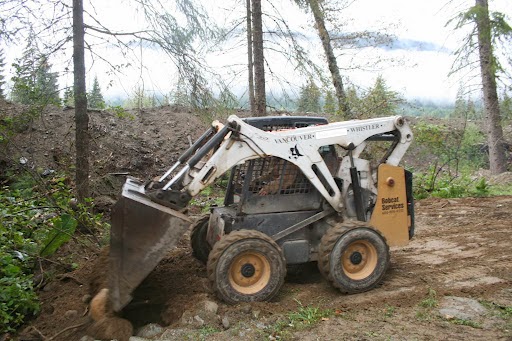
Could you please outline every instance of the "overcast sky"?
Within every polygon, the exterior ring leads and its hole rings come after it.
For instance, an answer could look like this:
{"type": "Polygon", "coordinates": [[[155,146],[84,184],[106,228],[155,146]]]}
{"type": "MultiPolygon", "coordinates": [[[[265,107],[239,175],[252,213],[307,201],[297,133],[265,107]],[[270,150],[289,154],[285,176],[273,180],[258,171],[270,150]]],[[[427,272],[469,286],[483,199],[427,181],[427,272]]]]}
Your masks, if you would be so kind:
{"type": "MultiPolygon", "coordinates": [[[[461,80],[456,76],[448,77],[454,58],[453,53],[459,46],[462,32],[453,32],[453,26],[446,27],[446,23],[459,11],[474,3],[472,0],[431,0],[427,1],[407,0],[355,0],[339,18],[347,21],[346,26],[348,30],[384,30],[396,35],[397,39],[391,47],[358,51],[355,55],[351,53],[338,52],[338,63],[341,68],[364,61],[372,63],[378,59],[385,60],[375,68],[365,68],[369,71],[355,70],[344,70],[341,74],[349,78],[350,82],[364,89],[370,87],[378,75],[382,74],[388,85],[410,99],[415,98],[454,101],[461,80]]],[[[274,2],[273,6],[277,6],[290,22],[291,27],[303,32],[309,32],[312,42],[311,46],[319,61],[323,60],[323,52],[315,31],[312,28],[313,22],[310,14],[305,14],[289,1],[274,2]]],[[[491,10],[499,10],[512,19],[512,0],[490,0],[491,10]]],[[[219,68],[235,57],[231,54],[218,53],[209,57],[209,62],[219,68]]],[[[224,12],[220,11],[217,16],[223,18],[236,17],[242,11],[234,11],[228,2],[223,2],[227,4],[224,12]]],[[[230,84],[236,88],[246,88],[246,74],[243,74],[230,84]]],[[[287,73],[293,84],[300,86],[305,81],[297,75],[292,76],[291,65],[287,73]]],[[[243,48],[235,58],[240,58],[242,63],[246,60],[243,48]]],[[[154,73],[153,81],[163,84],[154,73]]],[[[270,87],[278,87],[269,81],[270,87]]],[[[212,2],[211,6],[216,5],[220,2],[212,2]]],[[[274,66],[274,71],[280,67],[274,66]]],[[[264,11],[266,5],[263,0],[264,11]]]]}
{"type": "MultiPolygon", "coordinates": [[[[382,74],[392,88],[402,93],[409,98],[453,100],[459,87],[459,79],[455,76],[448,78],[448,74],[454,59],[453,53],[460,45],[461,33],[454,33],[452,26],[446,27],[446,23],[466,4],[475,2],[461,1],[433,0],[425,1],[397,0],[377,1],[371,0],[357,0],[349,9],[358,20],[359,28],[375,25],[381,22],[387,24],[396,24],[398,28],[394,31],[398,40],[393,49],[379,52],[386,55],[404,59],[400,66],[389,67],[383,70],[382,74]]],[[[491,10],[496,9],[512,17],[512,0],[490,0],[491,10]]],[[[375,75],[370,72],[364,73],[355,71],[349,77],[367,85],[375,75]]]]}
{"type": "MultiPolygon", "coordinates": [[[[446,101],[453,101],[459,87],[459,79],[455,77],[447,78],[453,59],[453,52],[459,45],[462,32],[454,33],[451,27],[445,27],[446,22],[460,9],[473,4],[473,0],[431,0],[427,1],[409,0],[355,0],[351,6],[344,10],[339,19],[346,24],[345,29],[355,31],[361,30],[382,31],[394,34],[397,39],[391,45],[384,48],[360,50],[356,52],[338,51],[338,62],[343,76],[362,89],[371,87],[376,77],[381,74],[392,89],[399,92],[408,99],[416,98],[446,101]],[[363,70],[351,70],[354,64],[373,63],[378,60],[382,61],[378,67],[367,67],[363,70]]],[[[143,70],[127,69],[120,75],[113,75],[107,72],[107,67],[98,61],[88,67],[88,83],[92,84],[93,77],[98,75],[104,94],[108,97],[120,96],[124,97],[132,95],[135,89],[143,84],[146,90],[153,90],[157,93],[168,93],[177,80],[175,68],[165,56],[154,50],[144,49],[143,70]]],[[[230,79],[229,84],[238,94],[246,88],[247,77],[244,71],[245,51],[243,47],[236,51],[217,51],[208,55],[206,61],[218,71],[230,79]],[[236,68],[225,67],[235,63],[239,64],[236,68]],[[232,76],[236,70],[243,73],[232,76]]],[[[143,25],[140,13],[136,13],[128,7],[129,1],[113,0],[99,2],[91,0],[104,23],[114,29],[129,29],[127,25],[133,27],[143,25]]],[[[272,2],[289,22],[291,28],[309,36],[308,46],[319,61],[323,60],[323,53],[320,43],[312,26],[312,16],[301,11],[288,0],[272,2]]],[[[231,0],[219,1],[205,1],[205,5],[216,9],[213,16],[220,22],[228,21],[244,14],[240,1],[231,0]]],[[[292,65],[273,57],[271,67],[284,73],[289,81],[298,88],[306,81],[293,71],[292,65]]],[[[497,10],[506,14],[510,20],[512,16],[512,0],[490,0],[491,10],[497,10]]],[[[60,86],[72,85],[72,74],[60,77],[60,86]]],[[[19,58],[19,48],[9,48],[7,62],[10,66],[15,51],[19,58]]],[[[123,56],[117,55],[112,51],[101,51],[107,57],[115,56],[118,63],[123,63],[123,56]]],[[[278,88],[277,84],[269,81],[267,88],[278,88]]],[[[269,0],[263,0],[263,6],[269,6],[269,0]]]]}

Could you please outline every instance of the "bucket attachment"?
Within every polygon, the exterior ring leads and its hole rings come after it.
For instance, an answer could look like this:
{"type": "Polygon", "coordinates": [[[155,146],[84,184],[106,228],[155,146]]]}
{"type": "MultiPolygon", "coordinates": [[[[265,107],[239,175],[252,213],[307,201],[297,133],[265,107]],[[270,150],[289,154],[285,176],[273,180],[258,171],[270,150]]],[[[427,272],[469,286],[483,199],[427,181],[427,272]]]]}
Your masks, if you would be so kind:
{"type": "Polygon", "coordinates": [[[123,187],[121,199],[113,206],[110,246],[109,293],[109,300],[115,313],[119,311],[130,302],[132,292],[156,266],[159,262],[177,243],[190,225],[191,221],[187,216],[170,208],[154,202],[145,193],[144,184],[128,177],[123,187]]]}

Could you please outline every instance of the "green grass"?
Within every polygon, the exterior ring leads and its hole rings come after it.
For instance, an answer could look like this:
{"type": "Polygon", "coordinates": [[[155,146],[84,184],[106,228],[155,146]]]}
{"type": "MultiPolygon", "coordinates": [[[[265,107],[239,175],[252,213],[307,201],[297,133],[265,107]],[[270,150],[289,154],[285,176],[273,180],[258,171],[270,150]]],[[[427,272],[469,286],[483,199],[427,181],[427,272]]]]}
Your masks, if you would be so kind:
{"type": "Polygon", "coordinates": [[[268,334],[273,336],[278,339],[282,340],[286,340],[291,338],[292,334],[292,326],[290,326],[289,321],[285,320],[278,320],[277,322],[270,326],[269,326],[268,330],[268,334]]]}
{"type": "Polygon", "coordinates": [[[419,305],[424,308],[431,308],[429,309],[436,307],[438,304],[437,298],[437,294],[435,290],[429,287],[427,297],[423,300],[421,301],[419,305]]]}
{"type": "Polygon", "coordinates": [[[493,312],[497,316],[503,319],[512,319],[512,306],[505,306],[497,304],[493,302],[482,300],[480,301],[479,301],[482,305],[493,312]]]}
{"type": "Polygon", "coordinates": [[[427,293],[427,297],[418,303],[419,310],[416,313],[416,318],[420,320],[429,320],[433,317],[432,316],[431,312],[433,308],[437,307],[438,303],[437,297],[437,293],[434,289],[429,287],[427,293]]]}
{"type": "Polygon", "coordinates": [[[380,337],[380,334],[376,332],[372,331],[367,331],[365,333],[364,331],[364,335],[367,337],[374,338],[380,337]]]}
{"type": "Polygon", "coordinates": [[[500,311],[500,315],[504,318],[512,319],[512,306],[503,306],[505,307],[499,306],[500,311]]]}
{"type": "Polygon", "coordinates": [[[416,315],[415,315],[418,320],[425,321],[429,321],[431,319],[431,315],[429,311],[421,310],[420,310],[416,312],[416,315]]]}
{"type": "Polygon", "coordinates": [[[507,184],[509,185],[490,185],[489,194],[490,196],[505,195],[512,195],[512,184],[507,184]]]}
{"type": "Polygon", "coordinates": [[[313,307],[309,306],[303,307],[299,302],[300,306],[297,312],[289,312],[288,317],[290,324],[300,329],[314,325],[318,322],[323,318],[327,318],[333,314],[332,310],[328,309],[322,309],[318,307],[313,307]]]}
{"type": "Polygon", "coordinates": [[[297,311],[292,311],[287,314],[285,319],[281,319],[268,328],[268,333],[273,336],[279,339],[284,340],[291,338],[293,332],[299,330],[310,328],[322,320],[334,315],[333,309],[324,309],[319,307],[309,306],[304,306],[300,301],[296,300],[299,306],[297,311]]]}
{"type": "Polygon", "coordinates": [[[220,332],[221,330],[215,327],[208,325],[204,325],[206,326],[201,327],[199,331],[199,334],[200,340],[204,340],[208,339],[208,336],[220,332]]]}
{"type": "Polygon", "coordinates": [[[469,326],[476,329],[482,329],[482,326],[478,323],[474,321],[463,319],[456,318],[448,320],[451,323],[457,325],[469,326]]]}
{"type": "Polygon", "coordinates": [[[384,316],[390,318],[388,317],[392,317],[395,313],[396,309],[396,307],[386,304],[386,306],[384,312],[384,316]]]}
{"type": "Polygon", "coordinates": [[[497,304],[489,301],[481,300],[480,303],[485,307],[495,316],[503,320],[504,320],[504,324],[502,328],[508,333],[512,336],[512,306],[506,306],[497,304]]]}

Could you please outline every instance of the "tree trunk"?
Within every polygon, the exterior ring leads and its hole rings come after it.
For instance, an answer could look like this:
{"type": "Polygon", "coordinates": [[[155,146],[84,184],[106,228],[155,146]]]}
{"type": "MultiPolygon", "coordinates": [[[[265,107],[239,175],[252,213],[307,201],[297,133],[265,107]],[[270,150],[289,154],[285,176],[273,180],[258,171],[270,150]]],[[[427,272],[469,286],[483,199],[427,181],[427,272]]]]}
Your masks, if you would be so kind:
{"type": "Polygon", "coordinates": [[[252,0],[252,14],[253,54],[254,58],[253,62],[254,68],[255,98],[255,106],[256,110],[254,114],[257,116],[264,116],[266,112],[265,79],[264,68],[263,39],[261,0],[252,0]]]}
{"type": "Polygon", "coordinates": [[[248,88],[249,94],[250,112],[253,113],[256,111],[255,105],[254,82],[253,56],[252,50],[253,48],[252,30],[251,9],[251,0],[246,0],[247,18],[247,33],[248,55],[248,78],[249,86],[248,88]]]}
{"type": "Polygon", "coordinates": [[[485,114],[488,131],[489,159],[490,165],[490,170],[492,174],[499,174],[506,171],[505,151],[503,141],[503,132],[501,122],[499,102],[497,93],[496,76],[496,61],[493,55],[491,37],[491,30],[487,0],[476,0],[477,14],[476,26],[477,25],[480,66],[482,80],[485,114]]]}
{"type": "Polygon", "coordinates": [[[324,16],[318,0],[309,0],[309,4],[314,17],[319,36],[322,42],[323,47],[332,79],[338,101],[338,107],[342,116],[346,119],[351,119],[351,114],[347,101],[342,79],[338,67],[336,58],[333,51],[329,34],[325,26],[324,16]]]}
{"type": "Polygon", "coordinates": [[[87,111],[86,85],[85,76],[84,39],[83,1],[83,0],[73,0],[73,52],[74,74],[74,90],[76,135],[75,133],[76,161],[76,187],[78,200],[82,201],[89,196],[89,144],[88,123],[89,119],[87,111]]]}

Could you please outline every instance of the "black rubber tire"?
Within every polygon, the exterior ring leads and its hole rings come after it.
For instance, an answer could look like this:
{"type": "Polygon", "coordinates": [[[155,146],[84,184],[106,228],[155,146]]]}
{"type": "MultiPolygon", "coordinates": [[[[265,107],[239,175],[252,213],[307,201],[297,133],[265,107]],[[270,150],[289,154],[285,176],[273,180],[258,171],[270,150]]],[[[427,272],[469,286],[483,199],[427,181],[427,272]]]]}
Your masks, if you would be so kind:
{"type": "Polygon", "coordinates": [[[318,266],[320,271],[329,281],[332,285],[344,293],[351,294],[358,293],[370,290],[379,285],[386,273],[389,266],[390,258],[389,248],[385,238],[380,232],[360,222],[355,222],[351,223],[343,223],[330,229],[322,238],[319,250],[319,255],[318,266]],[[357,253],[354,264],[351,256],[357,253]]]}
{"type": "Polygon", "coordinates": [[[206,240],[207,233],[208,231],[209,215],[204,215],[197,220],[192,226],[192,230],[190,236],[190,242],[192,250],[192,255],[202,263],[205,264],[207,263],[209,254],[211,251],[211,247],[206,240]]]}
{"type": "Polygon", "coordinates": [[[323,236],[319,245],[317,265],[320,273],[324,278],[329,280],[329,256],[331,251],[328,247],[332,241],[337,239],[341,235],[349,230],[350,228],[342,224],[338,224],[330,228],[323,236]]]}
{"type": "Polygon", "coordinates": [[[232,232],[222,238],[214,246],[209,256],[207,266],[208,278],[217,297],[229,304],[235,304],[239,302],[267,301],[273,298],[279,291],[284,282],[286,274],[286,262],[281,248],[268,236],[261,232],[253,230],[242,230],[232,232]],[[252,274],[242,274],[245,266],[251,268],[252,274]],[[254,283],[244,283],[244,281],[250,282],[255,281],[254,283]]]}

